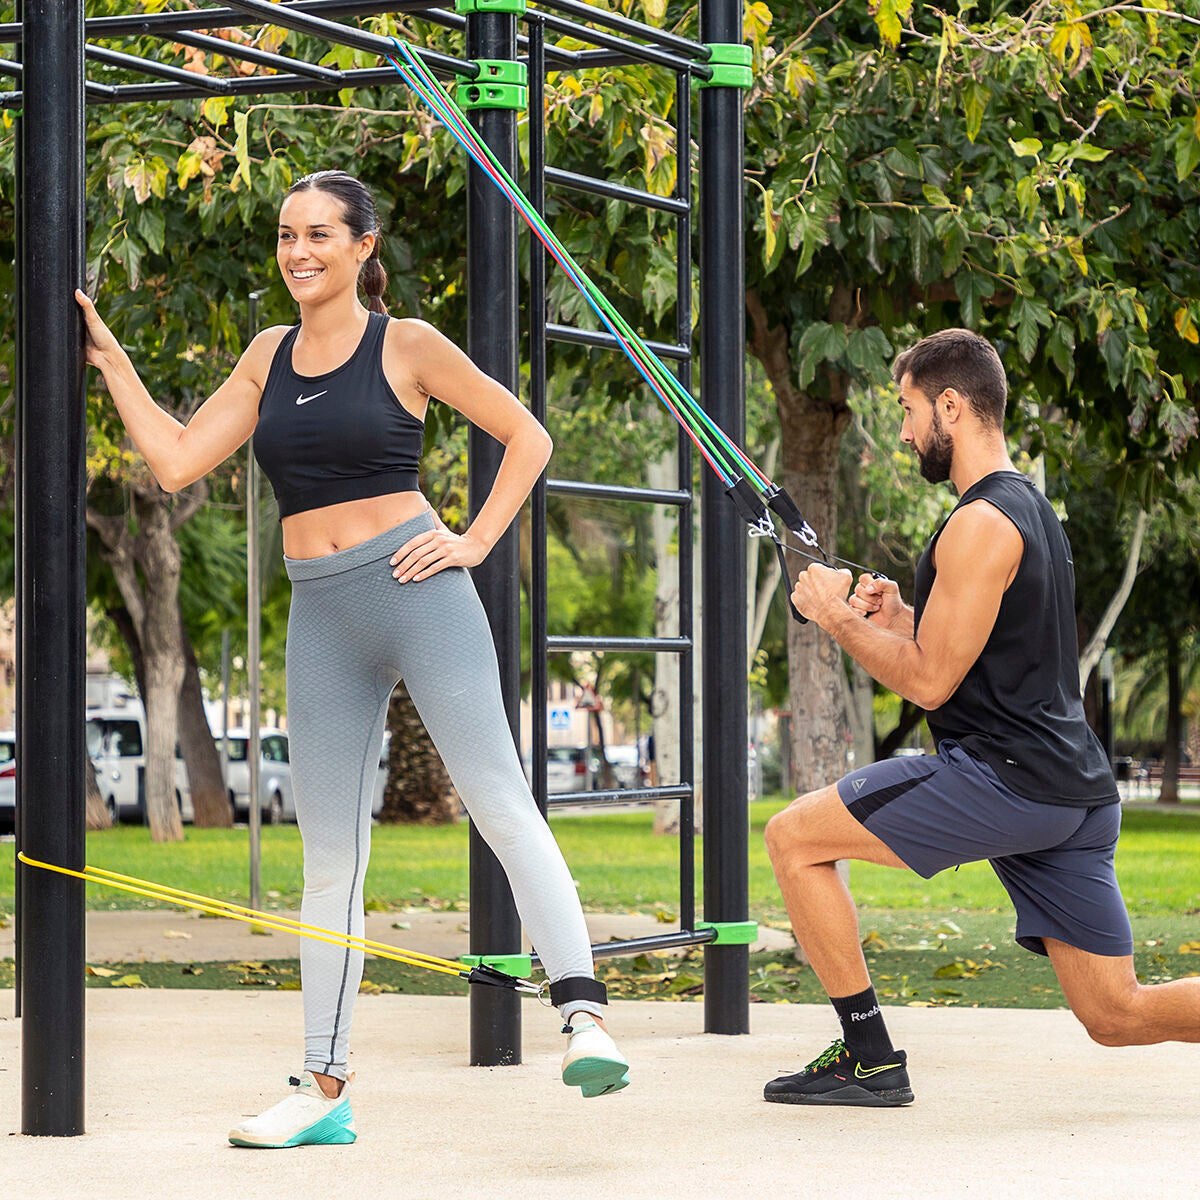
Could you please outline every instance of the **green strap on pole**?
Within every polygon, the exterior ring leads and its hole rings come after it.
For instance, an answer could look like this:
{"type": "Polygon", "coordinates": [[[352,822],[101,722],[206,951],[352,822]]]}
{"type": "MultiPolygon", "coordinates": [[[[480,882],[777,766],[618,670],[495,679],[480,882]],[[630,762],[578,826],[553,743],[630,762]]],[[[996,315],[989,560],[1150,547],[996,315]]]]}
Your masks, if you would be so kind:
{"type": "Polygon", "coordinates": [[[455,0],[455,12],[460,15],[467,15],[475,13],[508,13],[518,16],[525,15],[527,8],[527,0],[455,0]]]}
{"type": "Polygon", "coordinates": [[[710,56],[705,65],[712,67],[712,77],[706,80],[697,78],[696,83],[699,88],[720,87],[733,87],[745,90],[750,88],[753,82],[752,61],[752,47],[738,43],[708,43],[710,56]]]}
{"type": "Polygon", "coordinates": [[[528,978],[532,971],[531,955],[515,954],[510,955],[472,955],[462,956],[460,960],[466,967],[488,966],[518,978],[524,979],[528,978]]]}
{"type": "Polygon", "coordinates": [[[465,111],[476,109],[497,109],[526,110],[528,102],[528,72],[526,64],[508,60],[475,59],[480,74],[473,80],[461,81],[456,85],[456,100],[459,108],[465,111]]]}
{"type": "Polygon", "coordinates": [[[700,921],[696,923],[696,930],[711,929],[716,930],[716,936],[705,945],[749,945],[758,940],[758,924],[754,921],[726,922],[714,922],[700,921]]]}

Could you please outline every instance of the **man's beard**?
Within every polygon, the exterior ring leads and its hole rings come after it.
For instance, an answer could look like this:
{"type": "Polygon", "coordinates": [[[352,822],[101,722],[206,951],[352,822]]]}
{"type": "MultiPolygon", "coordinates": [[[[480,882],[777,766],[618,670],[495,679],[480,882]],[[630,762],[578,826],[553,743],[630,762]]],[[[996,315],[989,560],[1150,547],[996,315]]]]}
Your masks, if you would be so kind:
{"type": "Polygon", "coordinates": [[[939,412],[935,406],[927,444],[924,450],[914,445],[918,457],[920,473],[928,482],[936,484],[947,481],[950,477],[953,454],[953,442],[941,424],[939,412]]]}

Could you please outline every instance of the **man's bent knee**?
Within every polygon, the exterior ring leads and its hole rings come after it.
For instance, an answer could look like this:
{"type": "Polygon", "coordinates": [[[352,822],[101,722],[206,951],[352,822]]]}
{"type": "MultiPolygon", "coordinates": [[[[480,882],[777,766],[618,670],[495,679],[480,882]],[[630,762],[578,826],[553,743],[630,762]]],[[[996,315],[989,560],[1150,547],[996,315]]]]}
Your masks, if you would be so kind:
{"type": "Polygon", "coordinates": [[[1136,991],[1131,991],[1128,995],[1106,1003],[1103,1008],[1075,1012],[1077,1017],[1083,1025],[1089,1037],[1100,1045],[1115,1047],[1139,1044],[1144,1040],[1141,1018],[1136,1005],[1136,991]]]}
{"type": "Polygon", "coordinates": [[[812,827],[808,818],[812,807],[824,798],[824,790],[808,793],[797,798],[793,803],[770,818],[764,830],[764,840],[772,860],[785,857],[791,861],[806,863],[825,861],[824,857],[812,858],[808,852],[812,845],[812,827]]]}

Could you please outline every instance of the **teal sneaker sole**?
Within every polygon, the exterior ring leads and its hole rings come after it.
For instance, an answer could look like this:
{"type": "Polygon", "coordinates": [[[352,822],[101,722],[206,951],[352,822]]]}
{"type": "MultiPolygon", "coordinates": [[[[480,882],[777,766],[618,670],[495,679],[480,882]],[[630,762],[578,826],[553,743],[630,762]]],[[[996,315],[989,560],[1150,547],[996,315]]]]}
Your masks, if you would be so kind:
{"type": "Polygon", "coordinates": [[[357,1133],[350,1127],[353,1117],[348,1101],[317,1122],[282,1142],[269,1143],[250,1141],[232,1136],[228,1139],[232,1145],[248,1148],[291,1148],[306,1145],[352,1144],[357,1140],[357,1133]]]}
{"type": "Polygon", "coordinates": [[[565,1085],[580,1087],[584,1098],[592,1098],[617,1092],[629,1085],[628,1064],[610,1059],[597,1057],[584,1057],[573,1062],[563,1071],[562,1078],[565,1085]]]}

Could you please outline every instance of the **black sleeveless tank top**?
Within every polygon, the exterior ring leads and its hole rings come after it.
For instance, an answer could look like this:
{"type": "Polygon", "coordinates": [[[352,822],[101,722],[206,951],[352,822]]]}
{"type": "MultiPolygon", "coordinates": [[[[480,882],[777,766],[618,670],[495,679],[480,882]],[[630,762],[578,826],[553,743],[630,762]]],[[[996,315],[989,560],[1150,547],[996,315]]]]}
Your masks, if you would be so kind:
{"type": "Polygon", "coordinates": [[[383,341],[389,318],[373,311],[354,355],[337,369],[317,376],[300,376],[292,369],[292,349],[300,326],[291,327],[277,349],[260,402],[259,417],[253,441],[255,455],[274,490],[281,517],[352,500],[419,489],[418,472],[424,424],[403,407],[387,382],[382,365],[383,341]]]}
{"type": "MultiPolygon", "coordinates": [[[[953,739],[973,756],[988,763],[1007,786],[1028,800],[1084,808],[1119,800],[1114,780],[1104,748],[1085,721],[1079,686],[1073,564],[1068,539],[1049,501],[1022,474],[1005,470],[985,476],[963,494],[956,508],[984,499],[1011,520],[1025,541],[1022,561],[1002,600],[993,629],[980,655],[948,702],[926,715],[935,740],[953,739]]],[[[915,581],[914,613],[917,629],[937,573],[931,558],[946,522],[942,523],[919,561],[915,581]]]]}

